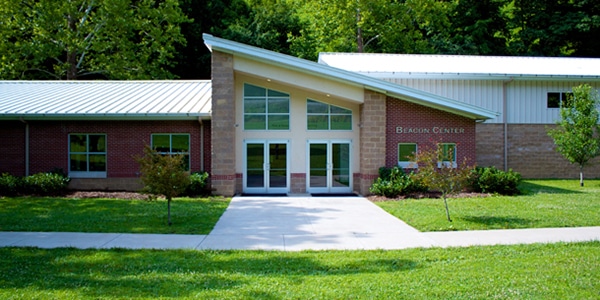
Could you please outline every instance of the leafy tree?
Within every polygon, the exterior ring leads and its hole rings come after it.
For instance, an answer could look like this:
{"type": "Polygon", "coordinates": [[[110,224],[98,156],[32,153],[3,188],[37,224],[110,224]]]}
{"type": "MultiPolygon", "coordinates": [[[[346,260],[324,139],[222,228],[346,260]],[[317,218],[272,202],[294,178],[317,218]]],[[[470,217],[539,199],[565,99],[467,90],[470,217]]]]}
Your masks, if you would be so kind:
{"type": "Polygon", "coordinates": [[[460,164],[453,163],[455,156],[455,147],[444,147],[440,145],[437,147],[428,149],[420,150],[410,159],[418,164],[418,170],[415,174],[416,178],[431,190],[440,191],[443,200],[448,221],[452,223],[447,202],[447,196],[461,192],[468,184],[469,177],[473,167],[469,165],[466,159],[460,164]]]}
{"type": "Polygon", "coordinates": [[[0,0],[0,78],[5,79],[66,79],[71,80],[83,78],[132,79],[147,79],[174,78],[167,68],[173,65],[176,44],[185,44],[185,40],[180,31],[180,24],[189,21],[183,14],[176,0],[76,0],[66,1],[44,0],[0,0]]]}
{"type": "Polygon", "coordinates": [[[148,146],[144,147],[144,156],[135,158],[140,165],[141,177],[142,182],[145,186],[146,191],[154,195],[163,195],[167,199],[168,207],[168,225],[171,226],[171,217],[170,210],[172,198],[177,196],[184,192],[190,184],[189,175],[185,170],[183,166],[184,158],[182,155],[161,155],[148,146]]]}
{"type": "Polygon", "coordinates": [[[570,163],[578,165],[580,170],[580,186],[584,187],[583,171],[584,167],[589,164],[590,160],[600,155],[600,130],[598,105],[600,104],[597,92],[593,91],[590,85],[586,84],[572,88],[573,92],[571,98],[564,102],[560,109],[560,120],[557,122],[558,128],[549,131],[548,133],[554,140],[557,147],[557,151],[565,157],[570,163]]]}

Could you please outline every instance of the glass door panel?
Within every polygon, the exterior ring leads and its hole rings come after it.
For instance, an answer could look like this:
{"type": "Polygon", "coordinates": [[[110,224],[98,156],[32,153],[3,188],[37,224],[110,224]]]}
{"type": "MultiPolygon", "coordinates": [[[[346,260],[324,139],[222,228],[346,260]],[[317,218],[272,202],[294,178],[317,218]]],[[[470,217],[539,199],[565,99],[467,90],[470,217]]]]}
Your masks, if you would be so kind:
{"type": "Polygon", "coordinates": [[[331,183],[332,187],[350,187],[350,145],[346,143],[332,143],[332,181],[331,183]]]}
{"type": "Polygon", "coordinates": [[[248,188],[265,188],[265,179],[264,181],[265,174],[264,170],[265,166],[264,161],[264,144],[247,144],[246,149],[246,163],[247,167],[246,174],[247,181],[246,183],[248,188]]]}
{"type": "Polygon", "coordinates": [[[312,188],[327,187],[328,160],[327,156],[327,152],[328,144],[315,143],[311,143],[309,147],[309,160],[310,164],[309,171],[309,186],[312,188]]]}
{"type": "Polygon", "coordinates": [[[287,144],[281,143],[273,143],[269,145],[269,188],[283,188],[287,187],[287,144]]]}

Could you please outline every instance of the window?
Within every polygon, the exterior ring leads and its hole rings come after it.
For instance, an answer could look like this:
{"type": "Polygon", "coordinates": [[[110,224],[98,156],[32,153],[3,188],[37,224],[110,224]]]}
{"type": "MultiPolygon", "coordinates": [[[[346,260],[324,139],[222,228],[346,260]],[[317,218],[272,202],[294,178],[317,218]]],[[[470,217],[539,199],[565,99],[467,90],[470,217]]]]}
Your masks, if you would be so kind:
{"type": "Polygon", "coordinates": [[[417,168],[417,164],[409,159],[414,156],[414,155],[417,151],[417,144],[415,143],[402,143],[398,144],[398,166],[404,168],[417,168]]]}
{"type": "Polygon", "coordinates": [[[352,112],[351,110],[308,99],[307,102],[307,126],[308,130],[352,130],[352,112]]]}
{"type": "Polygon", "coordinates": [[[180,154],[184,156],[184,164],[185,170],[189,170],[189,166],[190,162],[189,158],[190,140],[189,134],[152,134],[152,149],[163,155],[176,155],[180,154]]]}
{"type": "Polygon", "coordinates": [[[87,177],[98,178],[106,177],[106,159],[107,155],[106,148],[106,134],[69,134],[69,176],[83,178],[87,177]]]}
{"type": "Polygon", "coordinates": [[[452,167],[456,167],[457,166],[456,161],[456,144],[452,143],[443,143],[438,145],[438,147],[441,147],[441,153],[442,157],[439,158],[438,167],[439,165],[440,168],[442,163],[448,166],[452,163],[452,167]]]}
{"type": "Polygon", "coordinates": [[[573,99],[573,93],[567,92],[551,92],[547,93],[547,107],[550,108],[571,107],[569,106],[573,105],[571,103],[573,99]]]}
{"type": "Polygon", "coordinates": [[[244,84],[244,130],[289,130],[289,126],[290,98],[289,94],[284,93],[256,86],[248,84],[244,84]]]}

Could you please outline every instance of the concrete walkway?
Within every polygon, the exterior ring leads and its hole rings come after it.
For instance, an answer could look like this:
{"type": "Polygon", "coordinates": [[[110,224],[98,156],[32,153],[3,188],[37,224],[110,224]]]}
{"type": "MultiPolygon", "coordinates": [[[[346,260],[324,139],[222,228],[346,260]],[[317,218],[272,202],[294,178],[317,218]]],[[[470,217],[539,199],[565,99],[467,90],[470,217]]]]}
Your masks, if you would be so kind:
{"type": "Polygon", "coordinates": [[[289,251],[339,249],[355,250],[360,249],[398,249],[428,247],[458,247],[478,245],[544,243],[600,240],[600,227],[531,229],[443,232],[432,232],[422,233],[394,217],[364,198],[358,197],[301,197],[234,197],[230,205],[209,235],[90,233],[40,232],[0,232],[0,247],[15,246],[30,246],[44,248],[69,247],[84,248],[120,248],[141,249],[145,248],[166,249],[252,249],[289,251]]]}

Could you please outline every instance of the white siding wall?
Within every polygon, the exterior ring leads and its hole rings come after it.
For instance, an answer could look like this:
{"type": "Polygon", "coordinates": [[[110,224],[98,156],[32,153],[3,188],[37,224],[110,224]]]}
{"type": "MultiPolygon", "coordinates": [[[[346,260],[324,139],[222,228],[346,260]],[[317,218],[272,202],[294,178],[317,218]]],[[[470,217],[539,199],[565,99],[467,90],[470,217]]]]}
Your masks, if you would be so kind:
{"type": "MultiPolygon", "coordinates": [[[[570,92],[573,87],[586,82],[567,81],[563,82],[551,81],[513,81],[507,87],[508,122],[512,124],[554,124],[559,118],[559,108],[547,108],[547,92],[570,92]]],[[[599,86],[599,83],[590,83],[597,90],[599,86]]]]}
{"type": "MultiPolygon", "coordinates": [[[[572,87],[586,82],[568,81],[524,81],[514,80],[506,83],[507,111],[508,109],[507,120],[509,124],[554,124],[559,115],[559,108],[547,108],[547,92],[569,92],[572,87]]],[[[503,87],[504,81],[498,80],[452,80],[430,79],[410,79],[392,78],[387,81],[421,90],[488,109],[500,113],[497,118],[486,121],[486,123],[503,123],[503,87]]],[[[591,81],[592,88],[599,89],[600,83],[591,81]]]]}

